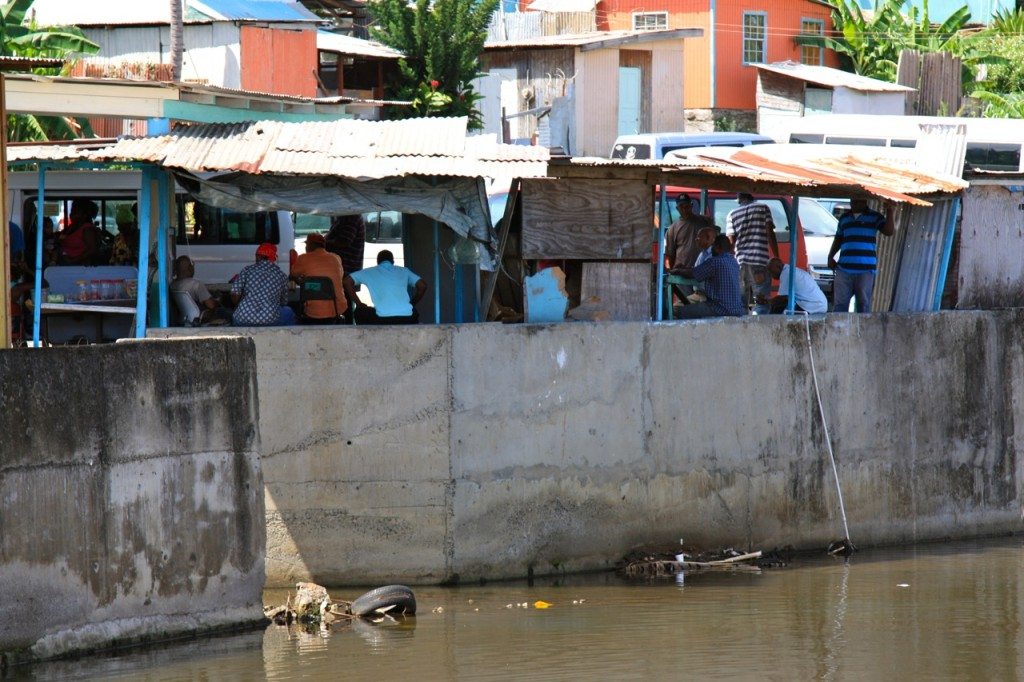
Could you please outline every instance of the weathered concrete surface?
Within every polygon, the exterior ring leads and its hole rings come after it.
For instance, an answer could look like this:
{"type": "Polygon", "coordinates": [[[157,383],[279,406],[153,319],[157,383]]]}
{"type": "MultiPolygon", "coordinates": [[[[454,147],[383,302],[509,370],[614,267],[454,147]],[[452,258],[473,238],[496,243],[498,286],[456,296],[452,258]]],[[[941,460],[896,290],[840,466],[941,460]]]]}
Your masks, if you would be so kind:
{"type": "Polygon", "coordinates": [[[0,652],[14,659],[52,656],[123,643],[254,622],[262,618],[261,598],[264,576],[263,502],[256,426],[258,416],[253,345],[246,339],[128,343],[102,346],[0,352],[0,652]]]}
{"type": "MultiPolygon", "coordinates": [[[[779,318],[665,323],[573,323],[541,325],[268,330],[256,333],[268,516],[268,583],[282,586],[300,579],[324,583],[438,582],[608,567],[637,544],[677,542],[705,545],[822,547],[842,534],[824,434],[816,406],[803,320],[779,318]]],[[[906,315],[833,315],[809,322],[824,405],[839,465],[853,540],[865,545],[1022,531],[1020,489],[1024,407],[1024,310],[906,315]]]]}

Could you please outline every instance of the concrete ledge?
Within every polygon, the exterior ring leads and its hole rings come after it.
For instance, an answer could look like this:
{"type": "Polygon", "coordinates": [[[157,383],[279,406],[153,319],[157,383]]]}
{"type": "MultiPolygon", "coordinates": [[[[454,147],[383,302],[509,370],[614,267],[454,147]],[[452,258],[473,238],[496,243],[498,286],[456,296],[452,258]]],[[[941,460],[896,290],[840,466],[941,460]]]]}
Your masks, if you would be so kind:
{"type": "Polygon", "coordinates": [[[117,642],[156,639],[261,620],[265,543],[254,348],[250,339],[131,342],[117,345],[0,352],[0,524],[0,654],[18,653],[18,658],[44,658],[109,646],[117,642]]]}
{"type": "Polygon", "coordinates": [[[818,548],[843,535],[834,484],[815,396],[807,340],[808,330],[854,541],[864,546],[1022,531],[1021,497],[1024,403],[1024,310],[922,314],[830,315],[813,319],[775,317],[667,323],[592,323],[276,330],[254,331],[262,405],[261,426],[269,521],[268,583],[282,586],[300,579],[345,584],[415,583],[502,578],[609,567],[629,550],[641,544],[686,542],[709,546],[818,548]]]}

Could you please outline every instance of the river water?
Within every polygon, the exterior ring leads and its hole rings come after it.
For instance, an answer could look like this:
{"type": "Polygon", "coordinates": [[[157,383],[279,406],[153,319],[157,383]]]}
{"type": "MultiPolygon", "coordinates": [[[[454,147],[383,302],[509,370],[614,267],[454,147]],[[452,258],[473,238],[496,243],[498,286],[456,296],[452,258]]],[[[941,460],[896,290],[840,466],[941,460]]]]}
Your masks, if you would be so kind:
{"type": "MultiPolygon", "coordinates": [[[[860,552],[848,561],[821,556],[799,557],[784,569],[689,574],[681,584],[673,579],[629,581],[607,574],[468,587],[415,589],[420,612],[416,617],[377,625],[359,621],[309,633],[297,628],[280,627],[15,670],[14,679],[261,680],[333,679],[480,680],[674,679],[711,678],[772,680],[949,679],[1007,680],[1024,678],[1024,547],[1020,538],[860,552]],[[538,599],[552,604],[547,609],[533,607],[538,599]]],[[[331,590],[335,597],[352,600],[362,590],[331,590]]],[[[281,603],[284,592],[267,592],[267,602],[281,603]]]]}

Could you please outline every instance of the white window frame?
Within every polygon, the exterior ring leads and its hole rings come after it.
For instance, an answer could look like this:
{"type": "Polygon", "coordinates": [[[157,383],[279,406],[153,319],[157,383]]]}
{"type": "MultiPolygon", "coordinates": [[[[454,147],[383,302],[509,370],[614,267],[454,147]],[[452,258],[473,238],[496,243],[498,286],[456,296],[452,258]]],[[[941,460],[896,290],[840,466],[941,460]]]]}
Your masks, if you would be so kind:
{"type": "MultiPolygon", "coordinates": [[[[807,65],[815,65],[824,66],[824,47],[815,47],[800,45],[800,63],[807,65]],[[810,64],[804,60],[804,49],[818,49],[818,61],[814,64],[810,64]]],[[[800,36],[824,36],[825,32],[825,21],[820,19],[801,17],[800,36]],[[805,32],[805,25],[814,24],[818,30],[814,33],[805,32]]]]}
{"type": "Polygon", "coordinates": [[[767,63],[767,43],[768,31],[767,12],[761,11],[744,11],[742,17],[742,39],[741,43],[742,55],[742,63],[745,65],[760,64],[767,63]],[[760,38],[748,37],[748,30],[747,19],[750,17],[759,17],[762,19],[761,34],[760,38]],[[754,62],[747,59],[747,45],[748,39],[752,41],[756,40],[760,42],[760,58],[754,62]]]}
{"type": "Polygon", "coordinates": [[[632,26],[634,31],[642,31],[663,30],[668,29],[668,11],[660,11],[656,12],[632,12],[632,26]],[[657,25],[653,26],[648,26],[638,27],[637,22],[639,18],[649,19],[655,18],[657,25]]]}

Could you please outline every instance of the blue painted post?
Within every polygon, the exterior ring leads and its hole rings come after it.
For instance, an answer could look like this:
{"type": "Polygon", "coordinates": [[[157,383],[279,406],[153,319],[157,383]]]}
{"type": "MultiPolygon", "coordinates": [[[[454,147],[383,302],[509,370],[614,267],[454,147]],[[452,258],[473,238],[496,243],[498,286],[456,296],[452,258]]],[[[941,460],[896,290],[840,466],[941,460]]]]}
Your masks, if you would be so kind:
{"type": "Polygon", "coordinates": [[[945,242],[933,301],[933,310],[938,311],[941,307],[941,300],[948,273],[949,262],[951,258],[951,254],[956,224],[960,208],[960,198],[958,195],[953,201],[951,208],[950,215],[945,238],[945,242]]]}
{"type": "Polygon", "coordinates": [[[699,210],[702,215],[706,212],[708,204],[708,191],[706,188],[702,188],[700,192],[700,199],[699,210]]]}
{"type": "Polygon", "coordinates": [[[473,317],[473,322],[480,322],[481,318],[481,311],[480,298],[481,294],[480,287],[480,273],[481,271],[479,261],[474,266],[474,274],[473,317]]]}
{"type": "Polygon", "coordinates": [[[787,314],[793,314],[795,311],[796,301],[795,288],[795,270],[797,266],[797,230],[799,201],[799,197],[794,196],[791,203],[789,221],[790,253],[790,258],[788,278],[788,291],[787,314]]]}
{"type": "Polygon", "coordinates": [[[440,311],[441,307],[440,288],[440,257],[439,234],[440,228],[437,220],[432,220],[433,236],[433,249],[434,253],[433,257],[434,305],[435,324],[440,324],[440,311]]]}
{"type": "Polygon", "coordinates": [[[454,318],[456,323],[465,322],[463,318],[464,314],[463,289],[464,285],[463,268],[463,264],[455,263],[453,269],[454,307],[454,318]]]}
{"type": "Polygon", "coordinates": [[[157,199],[159,203],[158,214],[157,243],[158,274],[159,328],[167,328],[169,324],[168,285],[168,263],[167,244],[169,228],[169,200],[168,195],[169,179],[166,171],[161,170],[157,172],[157,199]]]}
{"type": "Polygon", "coordinates": [[[40,163],[38,171],[36,225],[36,242],[35,273],[33,299],[33,347],[39,348],[40,344],[43,267],[43,249],[44,239],[43,230],[44,218],[45,182],[46,164],[40,163]]]}
{"type": "Polygon", "coordinates": [[[136,304],[136,323],[135,338],[144,338],[147,324],[147,299],[149,291],[149,260],[151,197],[151,167],[144,167],[142,171],[140,200],[139,205],[139,247],[138,278],[136,304]]]}
{"type": "Polygon", "coordinates": [[[662,321],[664,317],[664,258],[665,236],[667,217],[667,201],[666,188],[663,181],[660,187],[659,198],[659,215],[657,235],[656,296],[656,308],[655,321],[662,321]]]}

